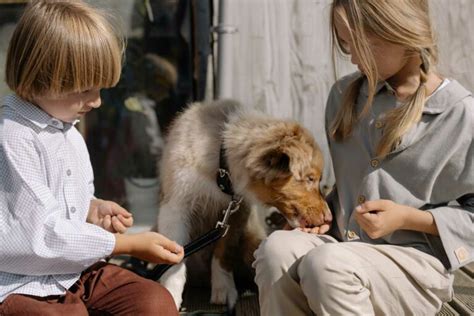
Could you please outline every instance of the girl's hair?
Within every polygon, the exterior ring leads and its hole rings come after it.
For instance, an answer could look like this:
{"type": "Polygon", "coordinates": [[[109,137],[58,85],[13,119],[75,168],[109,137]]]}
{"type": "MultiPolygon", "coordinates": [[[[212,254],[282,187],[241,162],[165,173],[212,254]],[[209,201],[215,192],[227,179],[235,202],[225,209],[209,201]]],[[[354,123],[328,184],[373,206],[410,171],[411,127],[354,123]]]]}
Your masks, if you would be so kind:
{"type": "Polygon", "coordinates": [[[428,73],[433,71],[432,67],[437,61],[437,50],[429,16],[428,0],[334,0],[331,9],[331,23],[333,43],[333,59],[336,51],[347,54],[335,29],[335,21],[336,17],[345,23],[350,32],[355,52],[359,58],[364,74],[350,83],[343,97],[342,105],[330,127],[330,135],[338,141],[343,140],[351,134],[353,126],[360,118],[368,113],[372,105],[378,81],[377,67],[368,40],[368,35],[374,36],[391,43],[404,46],[410,54],[418,54],[422,61],[420,68],[420,84],[415,93],[402,105],[388,112],[384,118],[384,133],[376,149],[377,156],[383,157],[398,146],[402,137],[414,123],[420,120],[426,96],[426,89],[425,85],[428,73]],[[356,104],[360,89],[366,77],[368,84],[368,99],[361,113],[357,113],[356,104]]]}
{"type": "Polygon", "coordinates": [[[94,88],[107,88],[116,85],[120,77],[124,47],[123,37],[119,31],[110,21],[104,13],[80,1],[34,0],[26,8],[20,19],[9,44],[6,67],[6,81],[11,90],[24,99],[31,101],[35,97],[47,95],[58,96],[67,93],[83,91],[94,88]]]}

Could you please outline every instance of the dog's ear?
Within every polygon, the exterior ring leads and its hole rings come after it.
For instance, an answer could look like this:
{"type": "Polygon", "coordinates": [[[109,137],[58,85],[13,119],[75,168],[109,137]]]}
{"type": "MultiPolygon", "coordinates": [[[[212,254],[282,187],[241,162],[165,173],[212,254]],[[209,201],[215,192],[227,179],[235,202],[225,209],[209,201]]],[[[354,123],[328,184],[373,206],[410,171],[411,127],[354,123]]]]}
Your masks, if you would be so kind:
{"type": "Polygon", "coordinates": [[[267,166],[270,169],[276,171],[288,174],[290,171],[290,157],[285,153],[281,151],[275,150],[270,150],[270,151],[266,153],[263,157],[263,161],[267,166]]]}
{"type": "Polygon", "coordinates": [[[257,159],[253,169],[253,176],[258,179],[262,179],[267,182],[286,177],[290,176],[290,158],[288,154],[278,149],[274,148],[261,153],[257,159]]]}

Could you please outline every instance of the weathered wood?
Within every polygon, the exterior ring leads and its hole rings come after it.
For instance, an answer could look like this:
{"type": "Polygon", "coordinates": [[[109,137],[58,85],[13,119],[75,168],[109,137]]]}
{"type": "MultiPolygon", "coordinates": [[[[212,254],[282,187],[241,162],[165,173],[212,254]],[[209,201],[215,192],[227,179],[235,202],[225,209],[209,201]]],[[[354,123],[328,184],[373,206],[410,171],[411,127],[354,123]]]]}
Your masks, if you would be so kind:
{"type": "Polygon", "coordinates": [[[453,300],[448,304],[461,315],[474,315],[474,279],[466,273],[463,268],[455,272],[454,291],[454,296],[453,300]]]}

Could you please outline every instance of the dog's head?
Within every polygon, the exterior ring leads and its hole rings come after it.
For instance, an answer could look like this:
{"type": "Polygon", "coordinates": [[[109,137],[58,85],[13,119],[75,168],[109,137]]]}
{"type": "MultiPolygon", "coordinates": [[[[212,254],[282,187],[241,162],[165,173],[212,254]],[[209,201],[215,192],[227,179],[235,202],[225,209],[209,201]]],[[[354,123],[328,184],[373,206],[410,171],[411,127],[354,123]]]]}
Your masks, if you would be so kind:
{"type": "Polygon", "coordinates": [[[298,124],[294,122],[280,122],[262,131],[258,138],[259,145],[253,148],[251,163],[246,165],[250,172],[248,188],[258,200],[268,205],[276,207],[287,220],[292,227],[309,227],[331,222],[332,218],[331,213],[323,195],[320,190],[320,183],[323,167],[323,156],[318,146],[309,132],[298,124]]]}

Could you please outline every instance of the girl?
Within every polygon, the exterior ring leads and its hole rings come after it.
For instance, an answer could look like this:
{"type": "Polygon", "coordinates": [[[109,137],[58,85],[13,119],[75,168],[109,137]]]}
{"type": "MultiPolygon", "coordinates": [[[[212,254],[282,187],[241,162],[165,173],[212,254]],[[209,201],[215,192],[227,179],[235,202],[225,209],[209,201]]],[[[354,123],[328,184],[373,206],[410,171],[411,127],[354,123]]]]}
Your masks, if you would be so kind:
{"type": "Polygon", "coordinates": [[[360,71],[338,81],[331,90],[327,104],[326,119],[330,150],[337,184],[328,199],[336,218],[329,235],[330,223],[318,227],[289,231],[278,231],[269,236],[255,253],[256,281],[259,288],[262,315],[407,315],[434,315],[452,296],[452,271],[474,260],[474,101],[470,93],[454,80],[441,77],[434,69],[437,53],[430,24],[428,0],[335,0],[332,5],[331,20],[334,43],[339,50],[349,55],[360,71]]]}
{"type": "Polygon", "coordinates": [[[93,175],[86,144],[74,125],[81,116],[100,105],[100,89],[115,86],[120,76],[123,47],[123,41],[101,12],[80,1],[64,1],[40,0],[29,3],[11,39],[7,57],[6,82],[15,93],[2,102],[0,123],[0,315],[86,315],[91,312],[115,315],[177,315],[176,307],[170,294],[156,282],[144,279],[127,270],[102,262],[94,263],[112,254],[129,254],[151,262],[178,263],[183,259],[183,248],[158,233],[149,232],[135,235],[122,235],[134,222],[130,213],[115,203],[98,199],[93,196],[93,175]]]}

